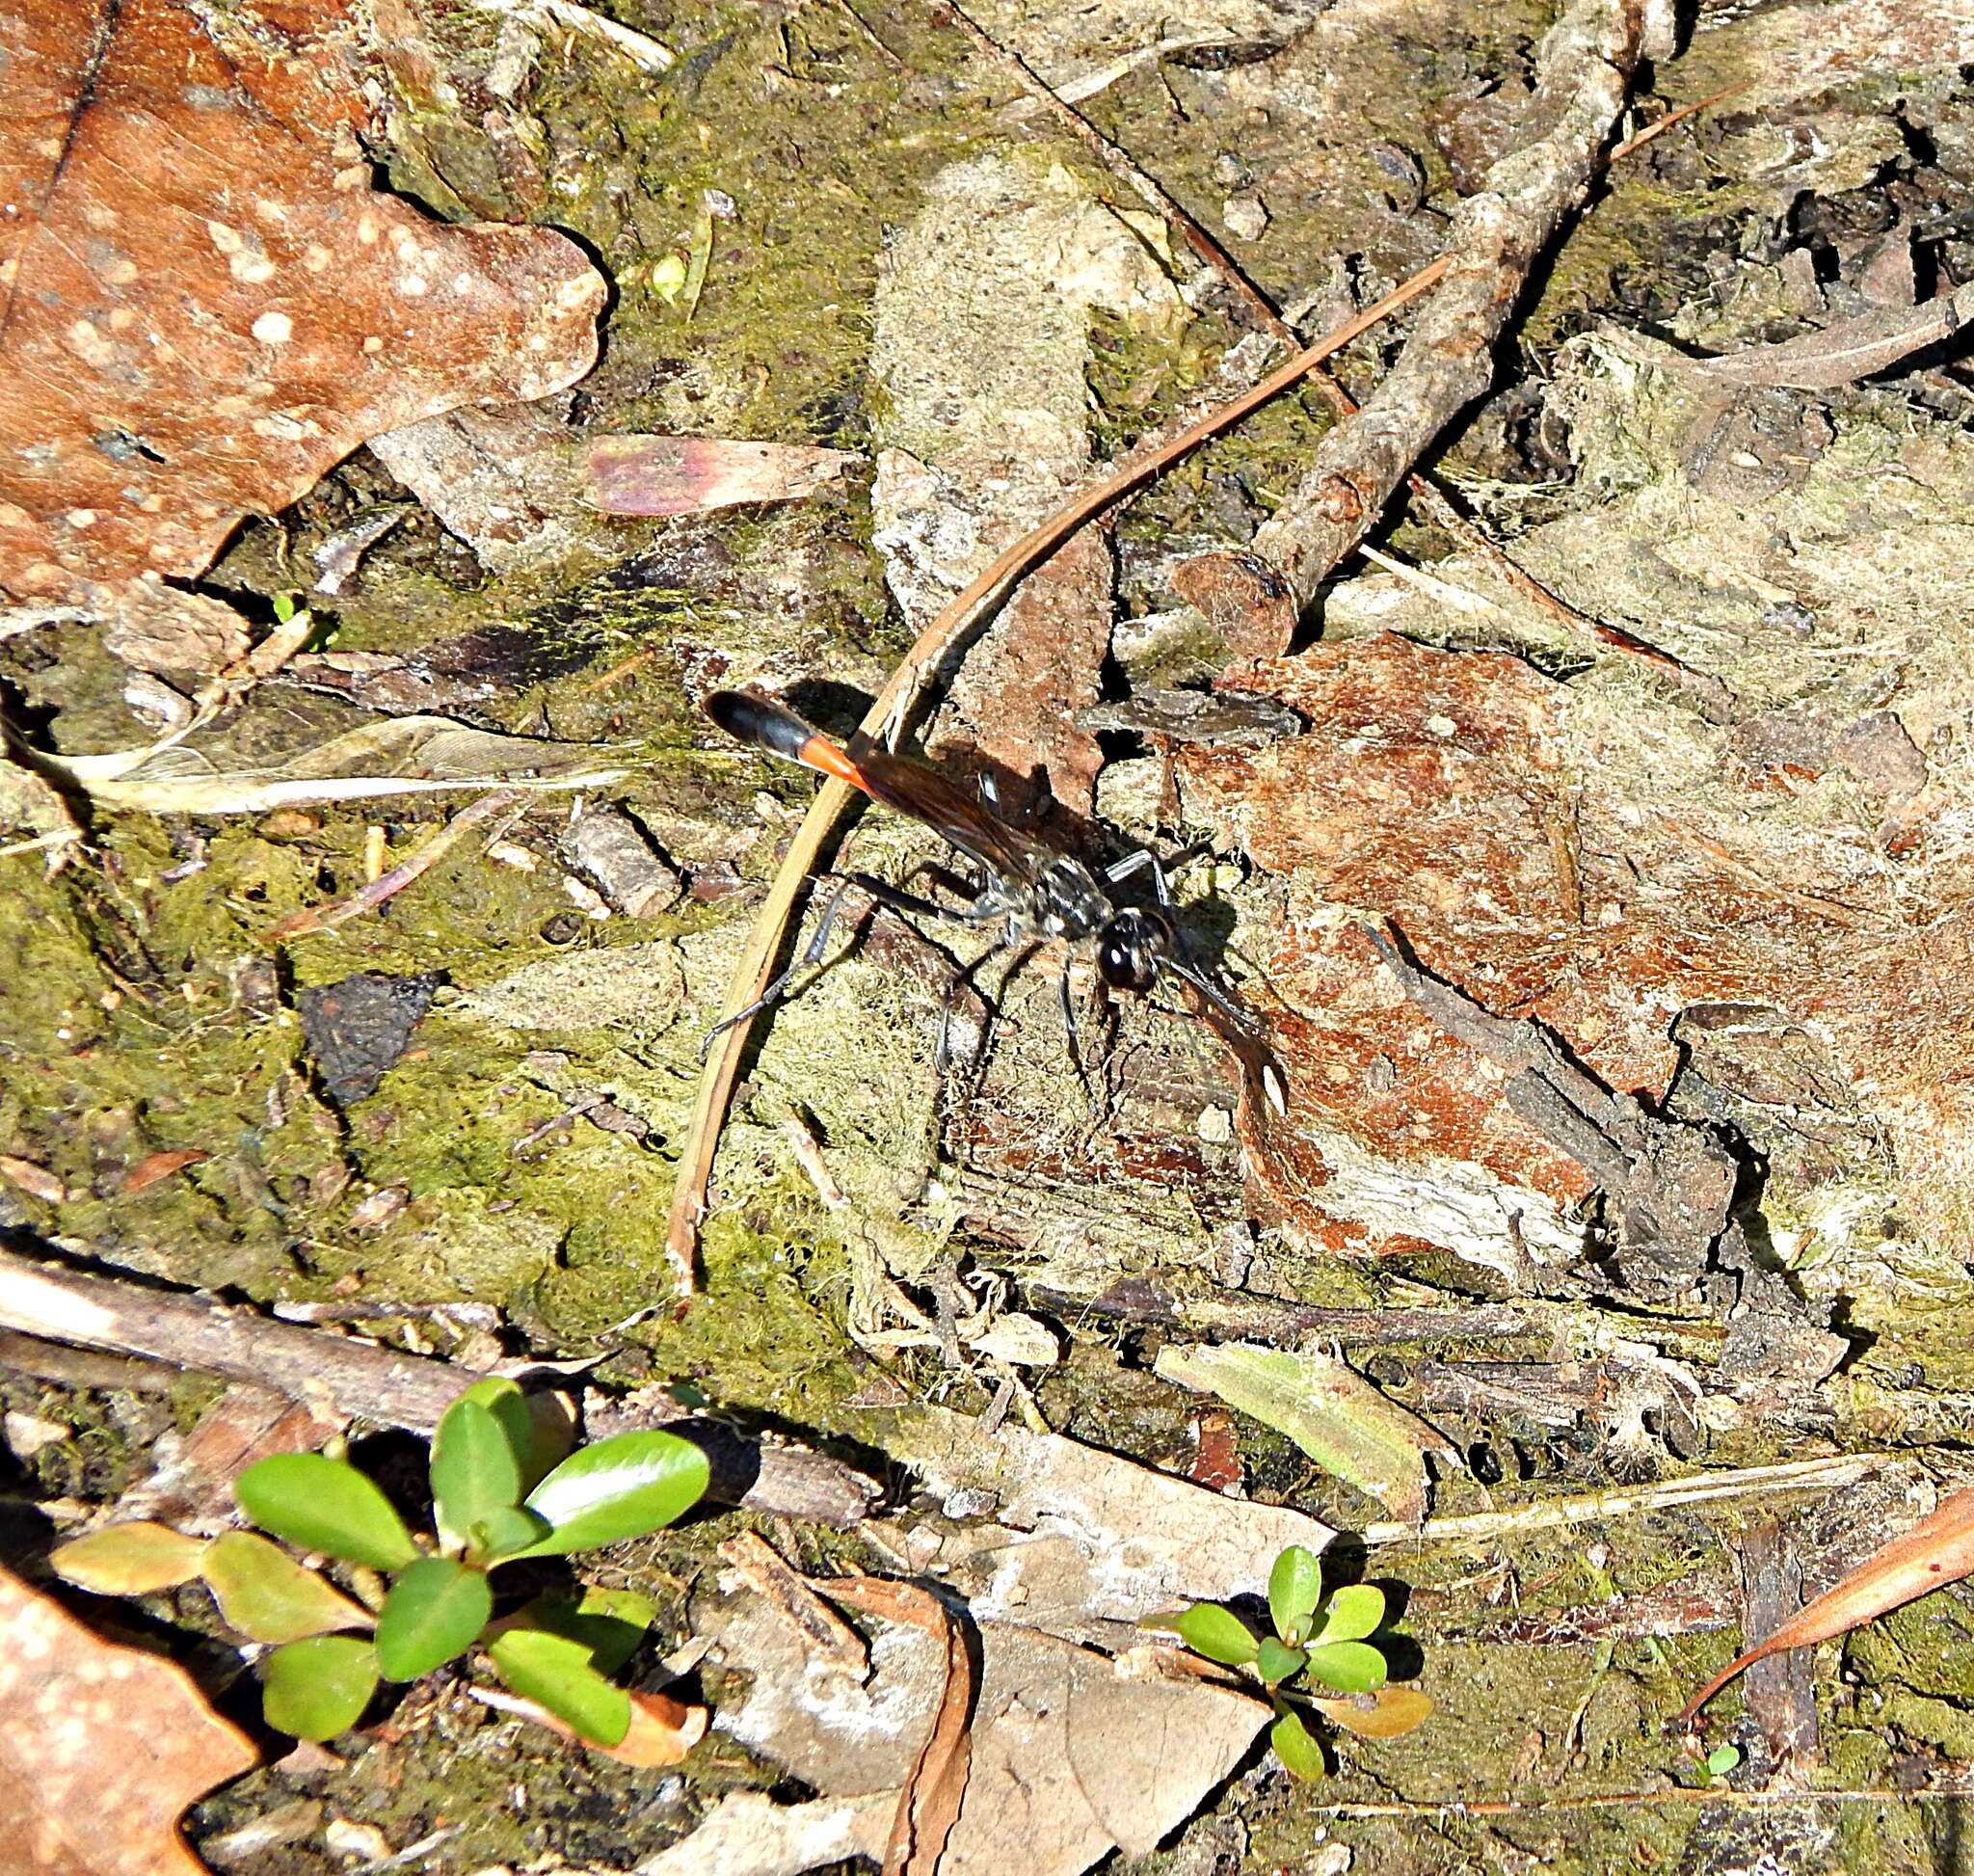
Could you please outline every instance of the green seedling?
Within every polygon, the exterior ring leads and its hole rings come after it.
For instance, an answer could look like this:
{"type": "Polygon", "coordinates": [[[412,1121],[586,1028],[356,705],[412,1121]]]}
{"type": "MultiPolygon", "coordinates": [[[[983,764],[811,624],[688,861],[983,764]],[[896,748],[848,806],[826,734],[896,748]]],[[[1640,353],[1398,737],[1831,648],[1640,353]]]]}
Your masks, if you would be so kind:
{"type": "Polygon", "coordinates": [[[1239,1670],[1257,1678],[1276,1717],[1268,1738],[1278,1759],[1296,1778],[1315,1780],[1327,1768],[1309,1716],[1318,1712],[1332,1725],[1367,1737],[1387,1739],[1410,1731],[1431,1715],[1432,1702],[1415,1689],[1389,1687],[1386,1659],[1374,1639],[1385,1621],[1385,1597],[1374,1585],[1347,1585],[1324,1595],[1320,1560],[1303,1545],[1290,1545],[1279,1554],[1271,1570],[1267,1597],[1273,1635],[1258,1636],[1245,1621],[1223,1604],[1206,1602],[1144,1624],[1177,1633],[1192,1652],[1219,1665],[1239,1670]]]}
{"type": "Polygon", "coordinates": [[[622,1743],[632,1722],[630,1696],[608,1677],[627,1660],[656,1613],[645,1598],[624,1591],[544,1597],[496,1620],[491,1571],[520,1559],[558,1556],[648,1534],[672,1523],[700,1499],[709,1482],[706,1456],[688,1441],[661,1431],[625,1433],[572,1450],[567,1420],[509,1380],[477,1381],[444,1412],[430,1450],[435,1536],[417,1540],[375,1483],[345,1460],[323,1454],[280,1454],[247,1468],[235,1485],[236,1499],[253,1523],[288,1544],[381,1574],[389,1586],[366,1608],[265,1537],[239,1531],[201,1541],[150,1522],[115,1525],[56,1549],[50,1563],[67,1581],[107,1594],[140,1595],[203,1578],[230,1626],[272,1648],[260,1665],[268,1725],[306,1739],[327,1739],[357,1722],[381,1680],[411,1681],[479,1647],[509,1689],[547,1709],[587,1742],[608,1748],[622,1743]]]}

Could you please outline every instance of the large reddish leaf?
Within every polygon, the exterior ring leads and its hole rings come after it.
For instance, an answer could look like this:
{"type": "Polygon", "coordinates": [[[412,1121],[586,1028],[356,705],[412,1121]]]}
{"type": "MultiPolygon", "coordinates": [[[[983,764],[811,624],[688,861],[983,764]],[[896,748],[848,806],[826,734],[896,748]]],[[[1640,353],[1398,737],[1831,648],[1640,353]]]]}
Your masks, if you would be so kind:
{"type": "Polygon", "coordinates": [[[8,1716],[0,1736],[0,1866],[32,1870],[39,1876],[193,1876],[205,1868],[177,1836],[177,1818],[202,1793],[253,1766],[258,1756],[244,1735],[210,1710],[184,1670],[156,1656],[106,1643],[54,1603],[0,1568],[0,1710],[8,1716]]]}
{"type": "Polygon", "coordinates": [[[369,436],[463,405],[543,396],[577,379],[592,363],[604,282],[571,241],[546,228],[438,225],[373,187],[356,132],[365,120],[358,22],[344,0],[190,10],[167,0],[24,0],[0,14],[10,108],[0,131],[0,180],[9,208],[0,237],[0,591],[19,603],[114,609],[120,590],[141,575],[192,576],[202,571],[242,514],[281,508],[369,436]]]}

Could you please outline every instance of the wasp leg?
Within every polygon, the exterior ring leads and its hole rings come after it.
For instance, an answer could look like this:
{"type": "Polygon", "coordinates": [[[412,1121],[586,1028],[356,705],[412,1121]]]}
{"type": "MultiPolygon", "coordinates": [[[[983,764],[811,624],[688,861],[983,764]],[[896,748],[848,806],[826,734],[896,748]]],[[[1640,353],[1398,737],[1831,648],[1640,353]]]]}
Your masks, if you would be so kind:
{"type": "Polygon", "coordinates": [[[1131,853],[1105,871],[1104,876],[1106,883],[1113,885],[1120,883],[1135,871],[1147,869],[1151,871],[1155,895],[1160,909],[1169,909],[1172,902],[1165,872],[1155,855],[1147,849],[1140,849],[1131,853]]]}
{"type": "Polygon", "coordinates": [[[700,1050],[702,1061],[724,1031],[748,1021],[784,999],[795,978],[819,963],[847,890],[854,884],[872,900],[893,910],[976,925],[993,922],[1001,916],[999,908],[986,909],[977,904],[961,908],[944,907],[866,873],[840,875],[830,895],[814,933],[799,957],[766,986],[759,998],[741,1010],[721,1020],[708,1031],[700,1050]]]}

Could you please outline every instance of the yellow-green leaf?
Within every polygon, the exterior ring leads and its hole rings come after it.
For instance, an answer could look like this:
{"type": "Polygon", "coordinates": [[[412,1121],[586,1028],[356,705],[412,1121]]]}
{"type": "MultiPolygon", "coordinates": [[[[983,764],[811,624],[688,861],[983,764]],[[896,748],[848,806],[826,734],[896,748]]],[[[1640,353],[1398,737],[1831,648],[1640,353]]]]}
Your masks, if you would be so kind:
{"type": "Polygon", "coordinates": [[[1270,1730],[1270,1743],[1278,1758],[1294,1777],[1308,1782],[1325,1777],[1327,1769],[1320,1747],[1297,1714],[1292,1711],[1281,1715],[1270,1730]]]}
{"type": "Polygon", "coordinates": [[[183,1584],[198,1575],[207,1540],[184,1535],[152,1521],[132,1521],[112,1525],[60,1546],[50,1554],[49,1564],[64,1579],[86,1590],[106,1595],[138,1595],[183,1584]]]}
{"type": "Polygon", "coordinates": [[[520,1461],[504,1426],[489,1408],[466,1395],[454,1402],[440,1418],[431,1449],[430,1473],[438,1533],[449,1552],[463,1550],[472,1540],[473,1527],[494,1514],[517,1509],[521,1491],[520,1461]]]}
{"type": "Polygon", "coordinates": [[[669,1524],[700,1499],[710,1478],[707,1456],[688,1440],[656,1430],[618,1434],[579,1448],[552,1471],[528,1495],[525,1506],[549,1521],[550,1533],[516,1556],[559,1555],[640,1536],[669,1524]]]}
{"type": "Polygon", "coordinates": [[[1358,1641],[1374,1633],[1384,1620],[1386,1603],[1383,1592],[1373,1584],[1355,1584],[1339,1589],[1332,1596],[1324,1612],[1324,1624],[1316,1639],[1320,1644],[1358,1641]]]}
{"type": "Polygon", "coordinates": [[[265,1538],[243,1532],[227,1532],[216,1538],[206,1546],[200,1569],[228,1625],[259,1642],[283,1644],[333,1631],[371,1626],[371,1614],[265,1538]]]}
{"type": "Polygon", "coordinates": [[[564,1720],[581,1738],[608,1748],[621,1744],[630,1727],[631,1713],[628,1694],[600,1675],[591,1664],[590,1650],[579,1641],[537,1629],[516,1626],[492,1640],[487,1651],[498,1675],[514,1692],[540,1703],[564,1720]]]}

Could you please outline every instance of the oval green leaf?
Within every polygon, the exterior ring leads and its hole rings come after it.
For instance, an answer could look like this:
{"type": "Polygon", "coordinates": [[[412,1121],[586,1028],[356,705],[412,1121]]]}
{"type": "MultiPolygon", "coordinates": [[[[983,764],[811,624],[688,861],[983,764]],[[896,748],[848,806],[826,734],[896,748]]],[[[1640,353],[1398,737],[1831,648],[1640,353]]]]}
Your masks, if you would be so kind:
{"type": "Polygon", "coordinates": [[[1140,1626],[1168,1630],[1179,1635],[1190,1649],[1210,1660],[1228,1666],[1240,1666],[1256,1660],[1258,1641],[1242,1621],[1220,1603],[1198,1603],[1180,1613],[1147,1620],[1140,1626]]]}
{"type": "Polygon", "coordinates": [[[1321,1566],[1317,1554],[1302,1545],[1288,1545],[1278,1554],[1269,1576],[1267,1598],[1276,1634],[1293,1648],[1308,1639],[1313,1615],[1322,1594],[1321,1566]]]}
{"type": "Polygon", "coordinates": [[[331,1635],[295,1642],[275,1649],[261,1664],[264,1716],[270,1728],[306,1739],[324,1741],[355,1725],[374,1692],[380,1675],[372,1644],[354,1637],[331,1635]]]}
{"type": "Polygon", "coordinates": [[[418,1554],[401,1518],[374,1483],[349,1463],[317,1454],[281,1454],[260,1461],[241,1474],[233,1488],[240,1507],[256,1525],[302,1548],[394,1572],[415,1560],[418,1554]]]}
{"type": "Polygon", "coordinates": [[[574,1641],[586,1649],[590,1663],[600,1675],[613,1675],[629,1659],[657,1614],[651,1600],[634,1591],[586,1589],[578,1599],[564,1595],[545,1595],[528,1604],[517,1617],[515,1626],[540,1629],[574,1641]]]}
{"type": "Polygon", "coordinates": [[[1316,1638],[1320,1645],[1362,1640],[1375,1632],[1384,1620],[1386,1605],[1383,1592],[1372,1584],[1355,1584],[1339,1589],[1330,1599],[1322,1627],[1316,1638]]]}
{"type": "Polygon", "coordinates": [[[528,1495],[525,1507],[549,1520],[550,1533],[516,1556],[559,1555],[644,1535],[673,1522],[703,1496],[710,1478],[706,1455],[689,1441],[658,1430],[622,1434],[580,1448],[548,1474],[528,1495]]]}
{"type": "Polygon", "coordinates": [[[333,1631],[372,1626],[372,1615],[267,1539],[246,1532],[227,1532],[212,1540],[206,1547],[200,1571],[219,1604],[222,1616],[231,1627],[257,1642],[283,1644],[333,1631]]]}
{"type": "Polygon", "coordinates": [[[1309,1677],[1342,1693],[1369,1693],[1384,1686],[1388,1670],[1380,1650],[1360,1640],[1320,1644],[1303,1650],[1309,1677]]]}
{"type": "Polygon", "coordinates": [[[402,1681],[417,1678],[470,1648],[492,1617],[492,1593],[485,1574],[447,1558],[424,1558],[411,1565],[395,1581],[378,1616],[375,1642],[378,1663],[387,1678],[402,1681]]]}
{"type": "Polygon", "coordinates": [[[1320,1746],[1297,1714],[1291,1711],[1283,1713],[1270,1729],[1270,1744],[1277,1757],[1294,1777],[1307,1781],[1320,1780],[1326,1775],[1327,1768],[1320,1746]]]}
{"type": "Polygon", "coordinates": [[[137,1595],[181,1585],[198,1575],[207,1540],[183,1535],[154,1521],[131,1521],[110,1526],[62,1545],[50,1553],[49,1564],[64,1579],[83,1589],[105,1595],[137,1595]]]}
{"type": "Polygon", "coordinates": [[[499,1424],[520,1467],[521,1492],[528,1490],[573,1450],[575,1434],[574,1418],[567,1400],[552,1392],[526,1393],[510,1378],[491,1377],[474,1383],[461,1397],[486,1408],[499,1424]]]}
{"type": "Polygon", "coordinates": [[[510,1628],[490,1642],[488,1653],[498,1675],[510,1689],[553,1712],[587,1741],[608,1748],[618,1745],[629,1730],[631,1711],[628,1694],[595,1671],[584,1644],[567,1637],[529,1627],[510,1628]]]}
{"type": "Polygon", "coordinates": [[[1273,1637],[1265,1637],[1260,1642],[1255,1663],[1257,1670],[1264,1681],[1272,1686],[1294,1675],[1303,1670],[1305,1663],[1302,1649],[1289,1646],[1273,1637]]]}
{"type": "Polygon", "coordinates": [[[520,1508],[495,1509],[472,1523],[467,1534],[467,1561],[485,1568],[521,1551],[543,1539],[550,1529],[547,1520],[535,1513],[520,1508]]]}
{"type": "Polygon", "coordinates": [[[506,1431],[492,1410],[464,1395],[449,1407],[440,1421],[432,1446],[430,1467],[436,1523],[442,1546],[454,1553],[467,1545],[474,1526],[496,1513],[517,1508],[521,1494],[520,1461],[506,1431]]]}

